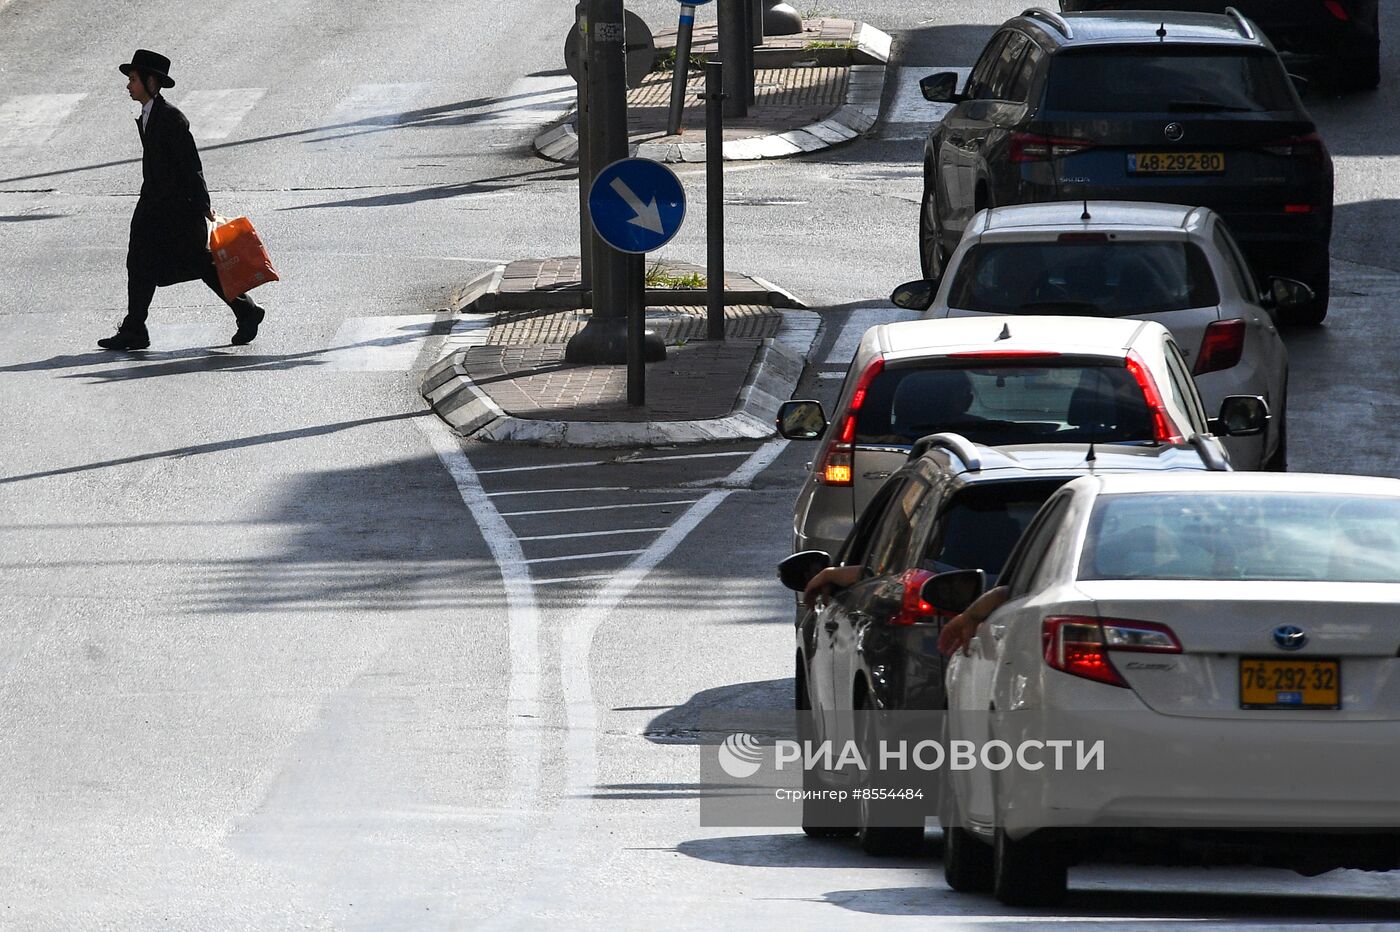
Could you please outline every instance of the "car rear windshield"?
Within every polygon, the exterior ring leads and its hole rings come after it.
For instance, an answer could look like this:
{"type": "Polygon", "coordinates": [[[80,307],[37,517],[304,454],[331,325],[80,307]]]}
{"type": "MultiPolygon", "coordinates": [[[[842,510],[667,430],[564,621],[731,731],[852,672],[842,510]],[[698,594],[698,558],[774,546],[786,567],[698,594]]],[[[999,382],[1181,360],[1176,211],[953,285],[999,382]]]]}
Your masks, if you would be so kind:
{"type": "Polygon", "coordinates": [[[977,443],[996,445],[1050,442],[1128,442],[1153,440],[1152,417],[1141,389],[1122,363],[1095,365],[1070,363],[1051,358],[1002,364],[967,362],[966,368],[887,368],[873,381],[858,412],[855,442],[864,445],[906,444],[932,433],[954,431],[977,443]]]}
{"type": "Polygon", "coordinates": [[[1287,76],[1276,56],[1263,50],[1186,47],[1163,47],[1149,45],[1131,49],[1074,50],[1057,55],[1050,66],[1044,108],[1053,111],[1116,113],[1180,113],[1189,114],[1294,110],[1295,104],[1287,76]]]}
{"type": "Polygon", "coordinates": [[[953,308],[1007,314],[1059,314],[1112,317],[1206,307],[1218,304],[1219,294],[1207,258],[1197,245],[1182,241],[1121,241],[984,242],[970,248],[957,268],[947,303],[953,308]]]}
{"type": "Polygon", "coordinates": [[[1185,579],[1270,581],[1303,580],[1346,582],[1400,583],[1400,499],[1373,496],[1293,493],[1193,493],[1108,494],[1096,503],[1079,570],[1079,579],[1185,579]]]}
{"type": "Polygon", "coordinates": [[[941,572],[962,569],[981,569],[986,572],[988,585],[993,585],[1011,550],[1032,518],[1044,503],[1061,485],[1062,481],[1019,480],[1014,482],[981,483],[965,487],[951,499],[939,524],[939,530],[930,541],[922,564],[923,568],[941,572]]]}

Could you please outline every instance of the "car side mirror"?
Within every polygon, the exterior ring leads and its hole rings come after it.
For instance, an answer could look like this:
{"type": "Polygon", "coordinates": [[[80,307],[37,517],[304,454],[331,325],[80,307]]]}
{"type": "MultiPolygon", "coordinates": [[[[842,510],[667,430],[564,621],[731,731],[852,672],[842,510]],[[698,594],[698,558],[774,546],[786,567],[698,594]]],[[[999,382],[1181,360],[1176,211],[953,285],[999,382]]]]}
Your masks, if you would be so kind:
{"type": "Polygon", "coordinates": [[[926,581],[921,590],[921,598],[940,614],[955,615],[962,613],[983,594],[986,584],[986,574],[980,568],[945,572],[934,576],[926,581]]]}
{"type": "Polygon", "coordinates": [[[927,101],[939,103],[958,103],[965,99],[957,90],[960,76],[955,72],[941,72],[923,77],[919,82],[922,95],[927,101]]]}
{"type": "Polygon", "coordinates": [[[1269,417],[1268,405],[1261,396],[1249,395],[1230,395],[1222,401],[1219,416],[1210,423],[1211,431],[1219,436],[1240,437],[1260,435],[1265,430],[1269,417]]]}
{"type": "Polygon", "coordinates": [[[1265,295],[1266,307],[1282,310],[1294,309],[1308,305],[1315,299],[1315,294],[1309,286],[1297,280],[1272,276],[1269,280],[1269,288],[1265,295]]]}
{"type": "Polygon", "coordinates": [[[1305,98],[1309,96],[1310,83],[1309,79],[1301,75],[1289,73],[1289,77],[1297,93],[1300,98],[1305,98]]]}
{"type": "Polygon", "coordinates": [[[781,437],[791,440],[814,440],[820,438],[826,431],[828,423],[820,402],[813,400],[794,400],[783,403],[778,410],[775,421],[777,431],[781,437]]]}
{"type": "Polygon", "coordinates": [[[781,561],[778,566],[778,576],[785,588],[801,593],[814,576],[831,565],[831,558],[827,552],[812,550],[793,554],[781,561]]]}
{"type": "Polygon", "coordinates": [[[936,295],[938,286],[937,280],[915,280],[899,285],[890,295],[891,302],[901,308],[917,311],[926,311],[932,304],[936,295]]]}

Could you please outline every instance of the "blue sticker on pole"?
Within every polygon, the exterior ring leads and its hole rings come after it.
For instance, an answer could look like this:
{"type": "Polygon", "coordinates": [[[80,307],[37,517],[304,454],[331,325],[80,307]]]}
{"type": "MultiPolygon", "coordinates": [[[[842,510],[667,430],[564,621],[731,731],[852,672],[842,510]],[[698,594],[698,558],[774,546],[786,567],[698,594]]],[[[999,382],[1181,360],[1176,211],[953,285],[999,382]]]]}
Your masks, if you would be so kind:
{"type": "Polygon", "coordinates": [[[646,253],[663,246],[673,238],[684,220],[686,204],[684,191],[675,173],[663,164],[643,158],[628,158],[611,163],[599,172],[590,188],[588,206],[594,230],[613,248],[626,253],[646,253]]]}

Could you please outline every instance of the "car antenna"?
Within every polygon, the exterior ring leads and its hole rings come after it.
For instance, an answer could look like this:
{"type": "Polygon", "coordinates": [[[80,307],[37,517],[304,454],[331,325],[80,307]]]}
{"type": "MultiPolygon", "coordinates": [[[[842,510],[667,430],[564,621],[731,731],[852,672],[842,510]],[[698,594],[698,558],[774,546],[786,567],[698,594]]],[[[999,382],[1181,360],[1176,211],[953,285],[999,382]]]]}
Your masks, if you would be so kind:
{"type": "Polygon", "coordinates": [[[1004,323],[1003,329],[995,341],[999,341],[1011,339],[1011,333],[1009,329],[1009,323],[1004,323]]]}
{"type": "Polygon", "coordinates": [[[1088,204],[1086,197],[1084,201],[1083,211],[1080,218],[1081,221],[1088,221],[1092,220],[1088,204]]]}
{"type": "Polygon", "coordinates": [[[1164,21],[1163,21],[1156,32],[1156,34],[1160,41],[1164,41],[1167,34],[1164,21]]]}

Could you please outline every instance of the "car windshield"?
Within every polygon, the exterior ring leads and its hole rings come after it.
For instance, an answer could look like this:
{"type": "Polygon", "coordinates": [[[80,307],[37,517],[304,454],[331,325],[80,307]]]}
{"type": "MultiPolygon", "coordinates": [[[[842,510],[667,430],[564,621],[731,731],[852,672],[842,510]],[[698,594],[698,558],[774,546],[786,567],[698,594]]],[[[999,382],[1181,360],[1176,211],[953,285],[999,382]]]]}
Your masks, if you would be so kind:
{"type": "Polygon", "coordinates": [[[923,568],[939,572],[963,569],[983,569],[987,574],[987,586],[992,586],[1017,540],[1041,506],[1062,484],[1061,480],[1045,481],[1019,481],[983,483],[966,487],[955,495],[940,520],[938,531],[930,541],[922,564],[923,568]]]}
{"type": "Polygon", "coordinates": [[[1151,442],[1154,437],[1151,414],[1141,389],[1122,363],[1096,365],[1063,363],[1052,360],[981,365],[965,368],[887,368],[873,381],[857,414],[856,444],[908,444],[933,432],[956,432],[979,444],[996,445],[1050,442],[1151,442]]]}
{"type": "Polygon", "coordinates": [[[1220,296],[1208,262],[1198,245],[1180,241],[1107,241],[984,242],[970,248],[957,268],[949,291],[948,306],[957,309],[1005,314],[1057,314],[1115,317],[1215,306],[1220,296]]]}
{"type": "Polygon", "coordinates": [[[1286,111],[1296,109],[1288,78],[1276,56],[1265,51],[1254,51],[1147,45],[1132,49],[1077,50],[1057,55],[1051,66],[1044,104],[1048,110],[1111,113],[1188,113],[1286,111]]]}
{"type": "Polygon", "coordinates": [[[1301,580],[1345,582],[1400,583],[1400,500],[1394,498],[1313,493],[1194,492],[1105,495],[1096,503],[1079,568],[1079,579],[1182,579],[1270,581],[1301,580]]]}

